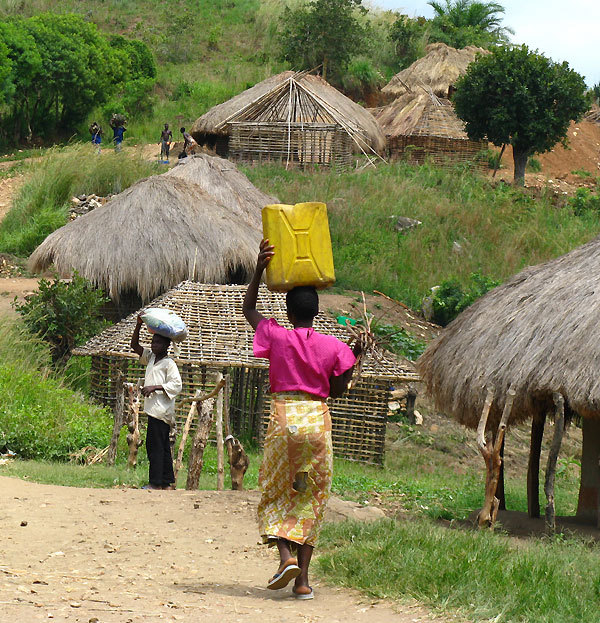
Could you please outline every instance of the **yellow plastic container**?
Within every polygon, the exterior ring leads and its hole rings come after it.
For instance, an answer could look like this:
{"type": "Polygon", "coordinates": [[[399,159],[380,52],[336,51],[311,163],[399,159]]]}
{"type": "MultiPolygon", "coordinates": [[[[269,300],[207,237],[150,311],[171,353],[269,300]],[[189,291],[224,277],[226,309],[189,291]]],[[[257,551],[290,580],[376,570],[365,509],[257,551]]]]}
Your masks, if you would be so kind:
{"type": "Polygon", "coordinates": [[[265,206],[262,211],[263,234],[275,248],[275,254],[268,265],[266,272],[266,283],[269,290],[284,292],[297,286],[312,285],[319,289],[328,287],[335,282],[335,276],[326,204],[318,202],[309,202],[292,205],[277,204],[265,206]]]}

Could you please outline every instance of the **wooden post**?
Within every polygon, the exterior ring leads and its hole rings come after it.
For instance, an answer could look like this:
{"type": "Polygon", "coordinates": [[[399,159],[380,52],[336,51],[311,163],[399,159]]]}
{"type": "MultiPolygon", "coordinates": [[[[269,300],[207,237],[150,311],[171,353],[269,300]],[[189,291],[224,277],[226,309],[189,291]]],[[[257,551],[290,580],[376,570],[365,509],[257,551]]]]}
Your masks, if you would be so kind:
{"type": "Polygon", "coordinates": [[[555,407],[555,428],[552,442],[548,457],[544,489],[547,500],[546,513],[545,512],[547,530],[555,532],[555,511],[554,488],[557,460],[561,445],[564,432],[564,397],[556,391],[553,395],[553,399],[555,407]]]}
{"type": "Polygon", "coordinates": [[[494,441],[486,441],[485,432],[487,420],[493,399],[493,389],[488,389],[486,398],[477,431],[477,443],[486,465],[486,487],[484,504],[477,517],[479,527],[488,527],[493,529],[497,516],[499,501],[495,494],[499,478],[501,461],[500,453],[508,421],[515,395],[515,391],[511,387],[507,393],[504,408],[494,441]]]}
{"type": "Polygon", "coordinates": [[[596,524],[600,518],[598,510],[600,499],[600,420],[594,418],[584,417],[582,424],[583,442],[581,464],[581,476],[578,503],[576,515],[579,520],[596,524]]]}
{"type": "Polygon", "coordinates": [[[186,489],[191,490],[195,490],[198,488],[199,478],[203,465],[203,455],[207,442],[208,437],[213,420],[214,397],[202,402],[200,412],[197,429],[194,437],[190,455],[186,489]]]}
{"type": "Polygon", "coordinates": [[[498,510],[506,510],[505,488],[504,479],[504,457],[505,443],[506,439],[504,439],[500,450],[500,458],[501,460],[498,483],[496,491],[496,496],[499,501],[498,510]]]}
{"type": "Polygon", "coordinates": [[[139,382],[135,384],[131,383],[125,383],[124,386],[126,389],[128,398],[129,412],[127,422],[128,431],[127,438],[127,442],[129,447],[128,464],[128,468],[135,468],[137,464],[138,449],[142,443],[139,427],[139,415],[141,391],[141,386],[139,382]]]}
{"type": "MultiPolygon", "coordinates": [[[[217,456],[217,490],[220,491],[224,490],[224,452],[223,429],[223,391],[220,391],[217,396],[216,403],[216,434],[217,456]]],[[[223,376],[220,372],[217,376],[217,384],[220,384],[223,380],[223,376]]]]}
{"type": "Polygon", "coordinates": [[[414,413],[415,409],[415,405],[417,394],[416,389],[411,385],[408,390],[406,397],[406,415],[409,423],[414,425],[416,422],[415,414],[414,413]]]}
{"type": "Polygon", "coordinates": [[[121,370],[117,370],[115,383],[116,389],[116,396],[115,405],[113,411],[113,428],[112,435],[107,456],[107,464],[111,466],[115,464],[117,447],[120,431],[123,425],[124,407],[124,394],[125,390],[123,382],[123,374],[121,370]]]}
{"type": "Polygon", "coordinates": [[[534,417],[532,421],[529,460],[528,464],[527,481],[528,515],[531,518],[540,518],[539,489],[539,471],[541,451],[546,415],[544,412],[543,414],[534,417]]]}

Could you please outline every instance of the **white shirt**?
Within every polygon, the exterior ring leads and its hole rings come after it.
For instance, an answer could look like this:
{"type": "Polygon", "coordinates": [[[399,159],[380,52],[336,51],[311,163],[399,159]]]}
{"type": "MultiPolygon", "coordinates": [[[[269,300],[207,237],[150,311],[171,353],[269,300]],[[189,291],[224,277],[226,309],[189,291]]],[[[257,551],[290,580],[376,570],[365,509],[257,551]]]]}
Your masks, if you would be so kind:
{"type": "Polygon", "coordinates": [[[155,363],[155,356],[150,349],[144,348],[140,360],[142,364],[146,364],[145,381],[145,386],[161,385],[164,391],[155,391],[144,399],[144,413],[172,425],[175,423],[175,397],[181,392],[182,386],[181,376],[174,361],[167,356],[155,363]]]}

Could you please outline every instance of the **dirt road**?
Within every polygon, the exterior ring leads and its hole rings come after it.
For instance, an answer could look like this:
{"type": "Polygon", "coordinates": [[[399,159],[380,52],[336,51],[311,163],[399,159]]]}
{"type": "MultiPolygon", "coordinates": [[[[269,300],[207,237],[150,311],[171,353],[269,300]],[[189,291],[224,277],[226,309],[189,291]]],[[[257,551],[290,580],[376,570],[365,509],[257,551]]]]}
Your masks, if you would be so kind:
{"type": "Polygon", "coordinates": [[[421,606],[403,607],[400,613],[387,604],[372,602],[349,591],[327,587],[313,577],[314,601],[295,601],[289,589],[268,592],[263,586],[276,567],[275,553],[258,544],[255,520],[257,492],[230,492],[149,491],[125,489],[80,489],[36,484],[0,476],[0,623],[24,623],[47,621],[98,623],[152,623],[156,621],[218,623],[293,623],[417,623],[434,620],[421,606]]]}

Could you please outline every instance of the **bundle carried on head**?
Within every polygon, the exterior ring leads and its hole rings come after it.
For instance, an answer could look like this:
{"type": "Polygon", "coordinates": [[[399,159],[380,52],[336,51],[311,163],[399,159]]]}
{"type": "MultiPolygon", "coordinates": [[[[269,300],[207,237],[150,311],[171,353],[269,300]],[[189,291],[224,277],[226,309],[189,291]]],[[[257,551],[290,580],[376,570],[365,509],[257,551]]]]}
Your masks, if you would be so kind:
{"type": "Polygon", "coordinates": [[[126,119],[124,115],[119,113],[113,113],[110,120],[110,124],[111,128],[121,127],[125,125],[126,123],[126,119]]]}
{"type": "Polygon", "coordinates": [[[187,338],[188,334],[187,328],[183,320],[176,314],[170,310],[161,308],[148,308],[142,315],[142,320],[147,326],[149,331],[170,339],[177,343],[182,341],[187,338]]]}

